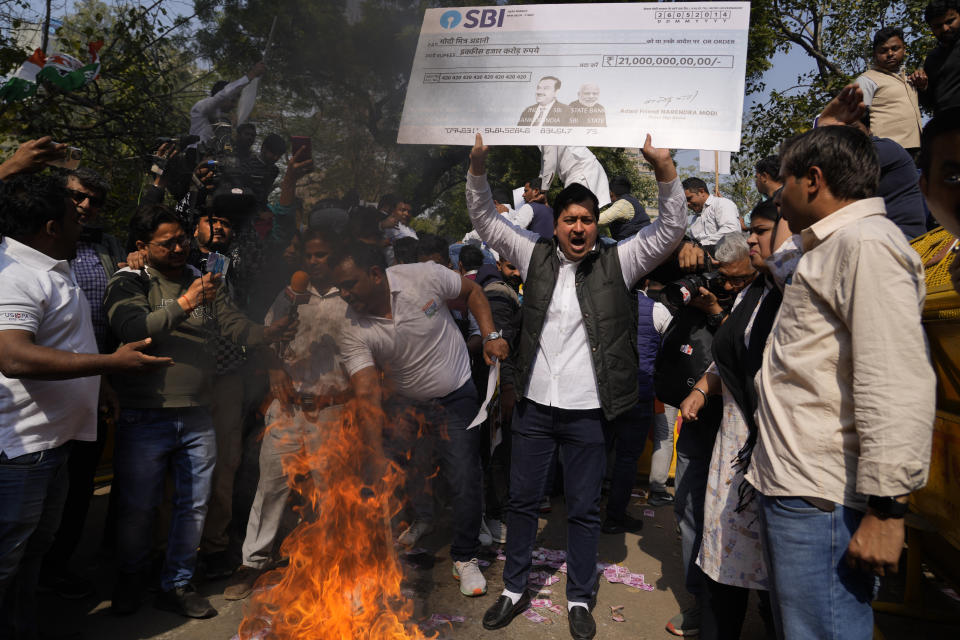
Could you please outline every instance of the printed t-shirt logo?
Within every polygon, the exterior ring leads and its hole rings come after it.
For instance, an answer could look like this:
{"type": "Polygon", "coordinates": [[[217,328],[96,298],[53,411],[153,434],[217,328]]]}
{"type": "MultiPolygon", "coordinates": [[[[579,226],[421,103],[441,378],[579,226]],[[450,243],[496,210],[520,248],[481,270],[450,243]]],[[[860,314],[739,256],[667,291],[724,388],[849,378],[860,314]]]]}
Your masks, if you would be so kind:
{"type": "Polygon", "coordinates": [[[428,318],[432,318],[439,310],[439,306],[435,299],[431,299],[427,304],[422,307],[423,312],[428,318]]]}
{"type": "Polygon", "coordinates": [[[23,322],[27,321],[31,318],[30,314],[23,312],[15,311],[8,311],[6,312],[0,312],[0,319],[6,321],[19,322],[23,322]]]}

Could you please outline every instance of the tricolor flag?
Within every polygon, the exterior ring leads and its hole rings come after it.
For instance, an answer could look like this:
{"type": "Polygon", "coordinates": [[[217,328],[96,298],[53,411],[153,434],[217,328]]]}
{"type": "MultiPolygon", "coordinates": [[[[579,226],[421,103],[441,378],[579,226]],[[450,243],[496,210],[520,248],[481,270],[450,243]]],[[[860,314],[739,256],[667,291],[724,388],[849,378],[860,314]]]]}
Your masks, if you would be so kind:
{"type": "Polygon", "coordinates": [[[39,48],[30,57],[0,88],[0,99],[10,102],[24,99],[35,94],[39,81],[48,82],[63,91],[73,91],[80,88],[99,77],[100,69],[99,51],[103,45],[102,40],[88,44],[89,61],[85,63],[72,56],[61,53],[53,53],[47,58],[39,48]]]}
{"type": "Polygon", "coordinates": [[[8,102],[21,100],[36,94],[36,77],[45,64],[45,56],[42,50],[38,48],[0,88],[0,98],[8,102]]]}
{"type": "Polygon", "coordinates": [[[66,54],[55,53],[48,57],[43,68],[37,75],[37,82],[46,81],[65,91],[74,91],[95,80],[99,75],[100,70],[99,51],[103,44],[102,40],[88,44],[89,60],[86,64],[75,58],[66,54]]]}

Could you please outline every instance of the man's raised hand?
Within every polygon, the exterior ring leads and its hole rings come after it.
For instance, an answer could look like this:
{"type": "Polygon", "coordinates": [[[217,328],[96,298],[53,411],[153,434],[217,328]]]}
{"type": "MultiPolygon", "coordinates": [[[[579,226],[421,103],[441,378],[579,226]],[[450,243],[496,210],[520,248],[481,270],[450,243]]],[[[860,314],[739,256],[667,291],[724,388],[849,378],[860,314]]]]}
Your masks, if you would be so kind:
{"type": "Polygon", "coordinates": [[[485,164],[486,158],[489,152],[489,147],[483,144],[482,137],[479,133],[476,134],[475,143],[470,153],[470,174],[477,176],[481,176],[485,174],[485,164]]]}
{"type": "Polygon", "coordinates": [[[266,72],[267,68],[263,61],[259,61],[248,71],[247,75],[248,79],[252,80],[262,75],[266,72]]]}
{"type": "Polygon", "coordinates": [[[13,155],[0,165],[0,180],[6,179],[13,175],[20,173],[32,173],[42,170],[50,160],[54,160],[62,156],[67,145],[63,143],[55,144],[50,136],[45,136],[38,139],[27,141],[21,144],[13,155]]]}
{"type": "Polygon", "coordinates": [[[675,166],[669,150],[655,147],[652,144],[652,138],[650,134],[647,134],[644,145],[640,150],[645,160],[653,167],[656,179],[660,182],[670,182],[677,177],[675,166]]]}
{"type": "Polygon", "coordinates": [[[817,126],[849,125],[862,118],[866,110],[862,89],[855,82],[843,88],[840,93],[825,106],[817,121],[817,126]]]}
{"type": "Polygon", "coordinates": [[[290,176],[292,179],[296,180],[314,170],[313,159],[310,155],[309,150],[306,146],[302,146],[290,157],[287,163],[287,170],[284,177],[290,176]]]}

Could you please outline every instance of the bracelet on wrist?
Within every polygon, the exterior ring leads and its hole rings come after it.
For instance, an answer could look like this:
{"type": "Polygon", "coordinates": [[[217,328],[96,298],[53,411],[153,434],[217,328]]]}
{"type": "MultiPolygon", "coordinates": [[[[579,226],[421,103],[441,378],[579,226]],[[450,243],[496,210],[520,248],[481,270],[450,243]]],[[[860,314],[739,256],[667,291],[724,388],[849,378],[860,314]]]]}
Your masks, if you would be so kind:
{"type": "Polygon", "coordinates": [[[694,386],[692,390],[699,392],[703,397],[705,402],[709,401],[707,393],[702,389],[698,387],[694,386]]]}

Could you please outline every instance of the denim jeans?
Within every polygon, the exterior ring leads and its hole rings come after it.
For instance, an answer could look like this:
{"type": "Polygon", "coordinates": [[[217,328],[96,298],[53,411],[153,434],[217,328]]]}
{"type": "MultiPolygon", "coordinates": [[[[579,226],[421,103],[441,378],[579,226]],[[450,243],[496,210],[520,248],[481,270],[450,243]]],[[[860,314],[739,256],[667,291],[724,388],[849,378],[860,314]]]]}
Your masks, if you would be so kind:
{"type": "Polygon", "coordinates": [[[523,593],[526,588],[537,532],[540,501],[547,488],[547,480],[558,445],[564,472],[564,491],[567,503],[567,584],[566,593],[568,601],[588,603],[593,599],[597,579],[596,562],[600,529],[600,499],[602,482],[606,466],[606,455],[601,410],[567,410],[542,405],[523,398],[514,410],[510,489],[510,508],[507,519],[508,531],[503,578],[505,587],[515,593],[523,593]]]}
{"type": "Polygon", "coordinates": [[[115,475],[114,484],[117,500],[117,550],[120,573],[140,573],[148,562],[154,539],[155,512],[162,502],[167,471],[172,471],[174,490],[170,527],[165,560],[161,574],[161,588],[165,591],[192,581],[211,488],[213,470],[216,462],[215,434],[209,411],[203,407],[157,409],[122,409],[115,438],[114,463],[115,475]]]}
{"type": "Polygon", "coordinates": [[[637,473],[637,464],[645,446],[653,415],[653,401],[647,401],[637,405],[608,424],[605,430],[605,436],[608,442],[614,441],[615,454],[606,510],[606,515],[609,519],[620,521],[624,518],[637,473]]]}
{"type": "Polygon", "coordinates": [[[0,453],[0,600],[3,604],[3,615],[0,621],[0,638],[34,638],[37,632],[37,605],[35,597],[42,559],[52,543],[59,524],[68,489],[68,475],[67,466],[71,442],[56,448],[10,458],[0,453]]]}
{"type": "Polygon", "coordinates": [[[451,546],[451,558],[456,561],[467,561],[477,556],[482,509],[481,431],[479,427],[466,429],[479,410],[478,394],[472,380],[468,380],[463,386],[445,396],[428,401],[415,402],[399,400],[385,410],[399,423],[406,423],[399,430],[408,432],[402,436],[385,434],[385,448],[396,453],[409,446],[411,434],[417,434],[416,416],[420,416],[426,427],[412,444],[411,458],[407,465],[407,477],[406,490],[418,518],[431,519],[433,515],[433,498],[430,491],[430,477],[438,466],[452,493],[454,522],[454,534],[451,546]]]}
{"type": "Polygon", "coordinates": [[[719,396],[712,396],[707,405],[699,412],[697,421],[685,421],[682,425],[676,444],[677,457],[675,480],[676,487],[674,508],[681,534],[681,554],[683,565],[685,585],[688,592],[698,597],[704,592],[704,575],[695,562],[701,544],[704,515],[704,506],[708,475],[713,448],[722,415],[722,402],[719,396]]]}
{"type": "Polygon", "coordinates": [[[876,577],[848,566],[845,557],[848,545],[863,516],[862,512],[836,504],[834,512],[824,512],[801,498],[764,496],[758,493],[764,548],[768,563],[774,617],[780,639],[815,638],[822,640],[870,640],[873,636],[873,616],[871,603],[877,584],[876,577]]]}

